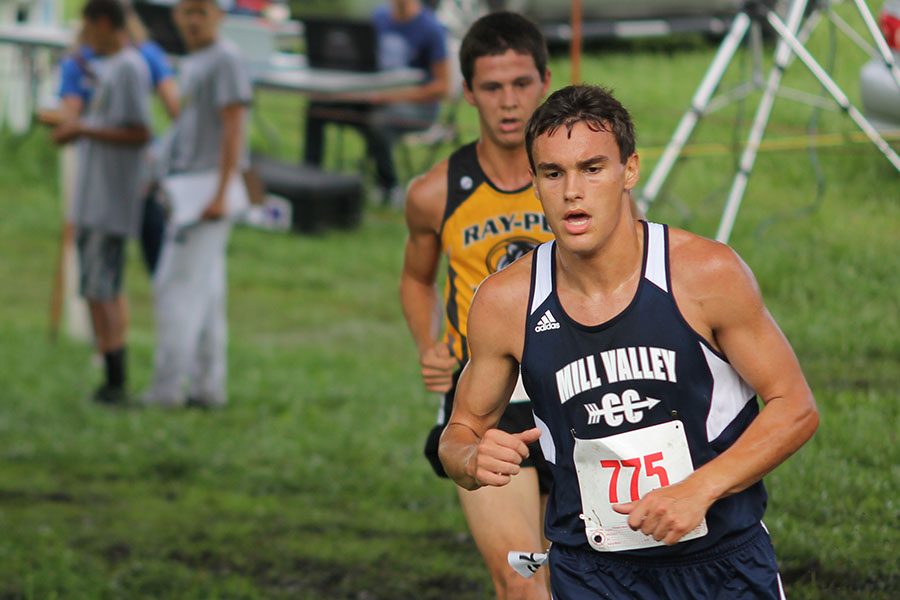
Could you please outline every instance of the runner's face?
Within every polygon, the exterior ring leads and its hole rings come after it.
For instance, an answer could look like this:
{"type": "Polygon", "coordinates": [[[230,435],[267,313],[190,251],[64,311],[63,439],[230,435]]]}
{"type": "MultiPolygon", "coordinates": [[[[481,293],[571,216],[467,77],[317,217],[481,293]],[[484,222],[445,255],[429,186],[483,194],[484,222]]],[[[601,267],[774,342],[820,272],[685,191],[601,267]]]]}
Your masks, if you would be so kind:
{"type": "Polygon", "coordinates": [[[576,253],[590,253],[601,248],[622,218],[622,211],[629,211],[628,192],[637,184],[639,173],[639,157],[634,153],[623,165],[614,135],[606,131],[594,131],[584,122],[575,123],[570,137],[565,127],[560,127],[551,134],[545,133],[535,139],[531,150],[536,168],[534,175],[534,189],[543,206],[546,217],[561,247],[576,253]]]}
{"type": "Polygon", "coordinates": [[[175,22],[186,45],[189,49],[202,48],[214,42],[217,36],[219,23],[222,17],[222,13],[217,4],[209,0],[183,0],[176,5],[174,12],[175,22]]]}
{"type": "Polygon", "coordinates": [[[504,54],[480,57],[475,60],[471,88],[466,84],[464,91],[466,100],[478,110],[482,136],[505,148],[513,149],[524,144],[524,131],[528,120],[539,105],[548,88],[550,80],[549,71],[545,73],[543,81],[531,55],[518,53],[508,49],[504,54]]]}

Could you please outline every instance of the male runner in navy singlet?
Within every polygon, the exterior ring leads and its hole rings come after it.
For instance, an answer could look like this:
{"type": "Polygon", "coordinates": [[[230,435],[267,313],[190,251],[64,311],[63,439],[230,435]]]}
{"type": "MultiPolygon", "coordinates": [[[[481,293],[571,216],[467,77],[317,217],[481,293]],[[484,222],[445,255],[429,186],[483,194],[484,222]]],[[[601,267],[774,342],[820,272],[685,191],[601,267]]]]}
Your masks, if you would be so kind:
{"type": "Polygon", "coordinates": [[[526,147],[537,193],[556,239],[486,280],[479,288],[469,314],[469,361],[460,378],[452,414],[441,440],[440,456],[448,474],[464,489],[508,485],[528,452],[527,445],[538,438],[553,475],[544,531],[550,541],[551,587],[556,600],[600,598],[783,598],[773,548],[761,522],[767,500],[761,479],[811,438],[819,422],[815,402],[792,349],[764,305],[751,271],[729,247],[686,232],[632,219],[627,200],[640,175],[633,128],[628,111],[606,91],[592,86],[570,86],[551,95],[532,117],[526,131],[526,147]],[[495,429],[521,367],[522,381],[532,403],[537,427],[517,434],[495,429]]]}

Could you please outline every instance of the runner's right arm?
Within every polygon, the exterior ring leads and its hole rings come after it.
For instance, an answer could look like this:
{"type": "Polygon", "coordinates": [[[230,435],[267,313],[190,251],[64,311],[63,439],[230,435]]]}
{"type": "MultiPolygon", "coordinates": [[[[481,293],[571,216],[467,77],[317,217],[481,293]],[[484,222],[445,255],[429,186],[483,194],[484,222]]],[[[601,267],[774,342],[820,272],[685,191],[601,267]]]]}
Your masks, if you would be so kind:
{"type": "Polygon", "coordinates": [[[539,439],[540,431],[536,428],[513,434],[496,428],[513,392],[519,373],[519,353],[524,342],[524,324],[531,260],[528,256],[485,280],[475,294],[468,321],[469,360],[460,377],[451,416],[440,440],[439,456],[448,475],[464,489],[473,490],[485,485],[504,486],[519,472],[521,461],[530,455],[527,445],[539,439]]]}
{"type": "Polygon", "coordinates": [[[404,253],[404,261],[400,284],[400,297],[405,319],[415,342],[419,354],[422,377],[428,390],[441,393],[447,392],[452,386],[452,377],[459,364],[439,337],[441,317],[441,304],[436,284],[442,249],[439,235],[447,193],[447,162],[443,161],[411,183],[407,194],[406,213],[408,236],[404,253]]]}

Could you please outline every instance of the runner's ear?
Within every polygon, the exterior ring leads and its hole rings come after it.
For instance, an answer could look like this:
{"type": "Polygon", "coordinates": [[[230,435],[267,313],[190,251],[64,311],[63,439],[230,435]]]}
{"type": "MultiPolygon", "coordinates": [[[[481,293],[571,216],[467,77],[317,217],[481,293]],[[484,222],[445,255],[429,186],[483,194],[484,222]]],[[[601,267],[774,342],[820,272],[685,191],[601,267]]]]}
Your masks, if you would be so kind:
{"type": "Polygon", "coordinates": [[[640,165],[639,155],[635,151],[627,160],[625,164],[625,176],[624,185],[625,189],[629,191],[635,187],[639,181],[640,165]]]}

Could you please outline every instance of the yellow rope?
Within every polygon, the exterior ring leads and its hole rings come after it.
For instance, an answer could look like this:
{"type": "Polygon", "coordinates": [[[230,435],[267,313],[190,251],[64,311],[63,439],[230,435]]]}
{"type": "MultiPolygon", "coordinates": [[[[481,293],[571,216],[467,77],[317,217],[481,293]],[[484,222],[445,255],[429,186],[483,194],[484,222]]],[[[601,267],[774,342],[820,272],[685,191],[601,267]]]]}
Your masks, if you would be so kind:
{"type": "MultiPolygon", "coordinates": [[[[838,146],[848,143],[854,143],[871,142],[862,131],[854,133],[837,133],[819,134],[812,136],[807,135],[764,140],[760,143],[759,152],[790,151],[806,149],[811,145],[817,147],[829,147],[838,146]]],[[[682,156],[710,156],[731,154],[733,150],[730,145],[718,143],[688,144],[682,150],[682,156]]],[[[657,158],[662,154],[664,147],[658,146],[640,149],[640,155],[644,158],[657,158]]],[[[887,142],[900,141],[900,130],[880,133],[887,142]]]]}

